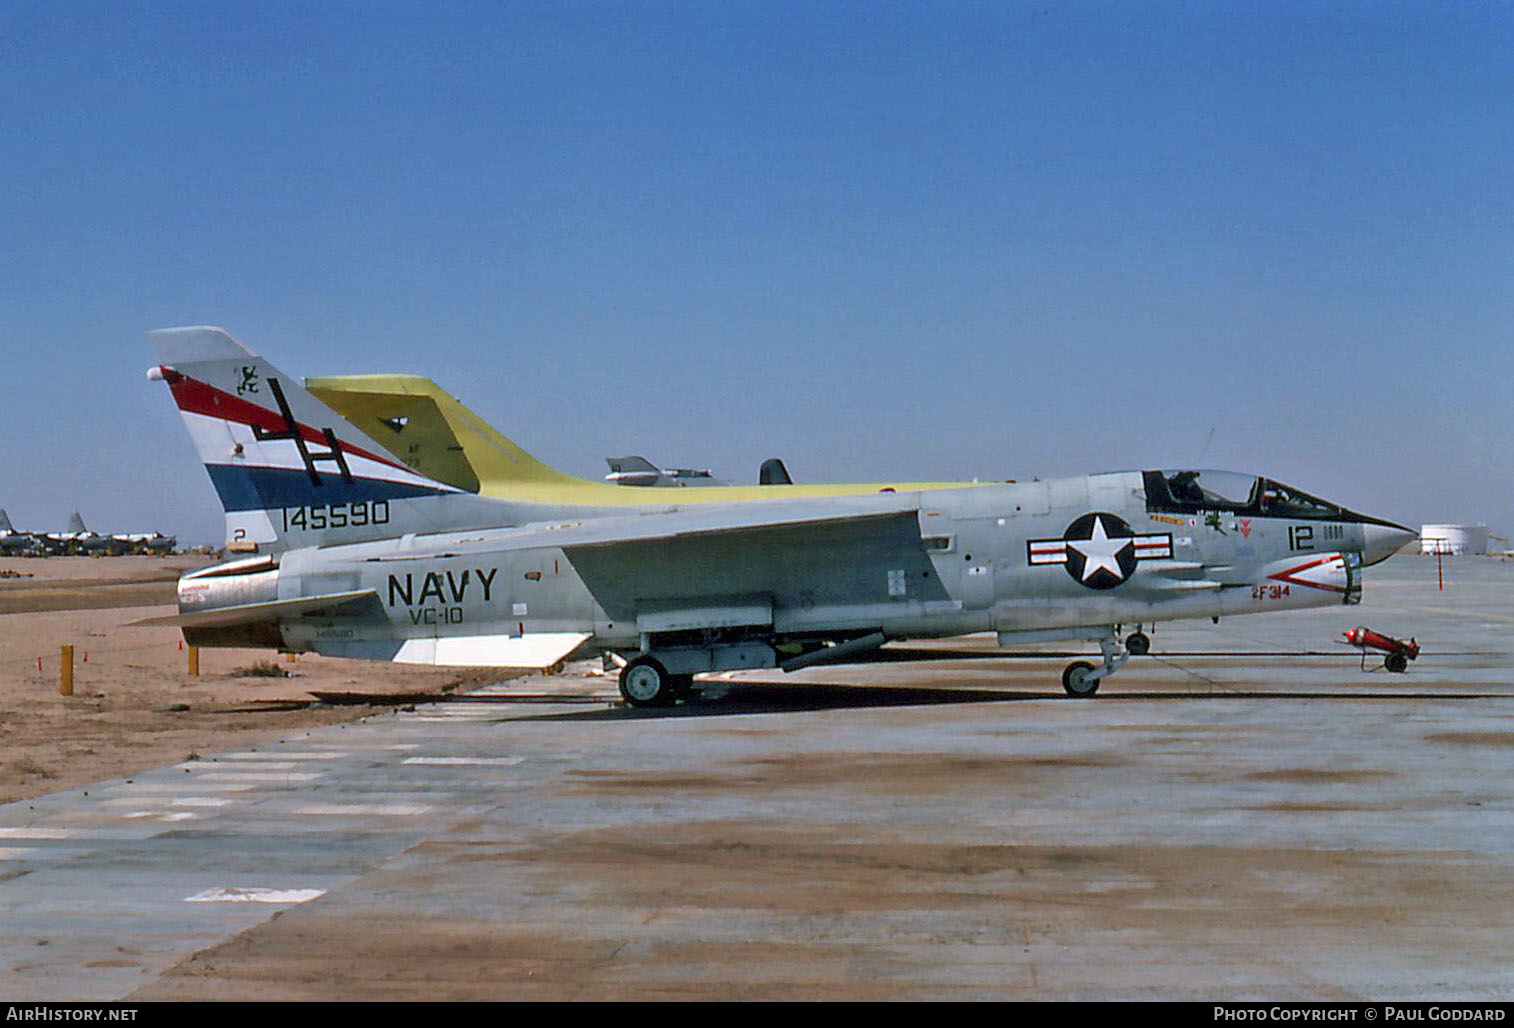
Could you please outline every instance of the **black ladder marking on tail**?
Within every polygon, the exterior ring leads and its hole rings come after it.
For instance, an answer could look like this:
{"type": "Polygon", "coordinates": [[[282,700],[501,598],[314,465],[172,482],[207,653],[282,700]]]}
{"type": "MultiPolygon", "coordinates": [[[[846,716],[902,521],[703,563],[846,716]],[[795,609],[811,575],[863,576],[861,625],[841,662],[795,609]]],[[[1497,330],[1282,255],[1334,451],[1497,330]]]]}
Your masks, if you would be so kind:
{"type": "Polygon", "coordinates": [[[293,440],[313,485],[319,487],[324,484],[314,464],[324,461],[334,462],[339,469],[344,483],[350,484],[353,479],[338,440],[333,430],[329,427],[321,429],[329,452],[322,454],[313,454],[309,452],[305,441],[277,379],[270,377],[267,382],[271,389],[284,421],[283,431],[271,432],[254,423],[252,427],[255,438],[260,441],[293,440]]]}

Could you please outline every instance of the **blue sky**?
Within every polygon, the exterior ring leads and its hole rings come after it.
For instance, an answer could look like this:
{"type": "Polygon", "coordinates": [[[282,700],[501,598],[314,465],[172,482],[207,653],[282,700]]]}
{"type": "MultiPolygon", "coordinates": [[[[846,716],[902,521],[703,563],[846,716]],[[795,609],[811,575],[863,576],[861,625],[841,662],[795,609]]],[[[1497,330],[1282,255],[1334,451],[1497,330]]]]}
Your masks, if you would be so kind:
{"type": "Polygon", "coordinates": [[[17,3],[0,8],[0,346],[6,370],[0,503],[20,527],[59,528],[74,507],[98,530],[166,529],[196,540],[220,539],[220,510],[162,385],[146,382],[146,329],[218,323],[292,375],[415,371],[436,380],[541,459],[587,478],[604,474],[603,456],[630,452],[746,482],[775,454],[802,480],[1028,478],[1132,467],[1215,466],[1257,472],[1403,522],[1484,521],[1506,535],[1514,525],[1514,345],[1514,12],[1493,3],[578,3],[17,3]]]}

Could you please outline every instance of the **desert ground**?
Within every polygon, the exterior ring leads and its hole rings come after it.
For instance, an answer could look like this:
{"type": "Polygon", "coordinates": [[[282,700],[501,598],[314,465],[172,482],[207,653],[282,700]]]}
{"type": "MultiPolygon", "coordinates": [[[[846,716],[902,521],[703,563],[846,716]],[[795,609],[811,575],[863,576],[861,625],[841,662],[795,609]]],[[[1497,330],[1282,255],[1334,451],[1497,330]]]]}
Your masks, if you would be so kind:
{"type": "Polygon", "coordinates": [[[310,691],[395,697],[377,704],[403,705],[415,696],[439,695],[512,676],[510,672],[404,667],[303,655],[293,659],[264,650],[201,650],[199,675],[191,677],[180,631],[174,627],[135,627],[132,623],[175,612],[175,581],[184,571],[212,563],[208,556],[0,558],[0,804],[61,790],[317,726],[349,720],[374,711],[374,704],[318,702],[310,691]],[[74,646],[73,695],[60,695],[61,646],[74,646]]]}

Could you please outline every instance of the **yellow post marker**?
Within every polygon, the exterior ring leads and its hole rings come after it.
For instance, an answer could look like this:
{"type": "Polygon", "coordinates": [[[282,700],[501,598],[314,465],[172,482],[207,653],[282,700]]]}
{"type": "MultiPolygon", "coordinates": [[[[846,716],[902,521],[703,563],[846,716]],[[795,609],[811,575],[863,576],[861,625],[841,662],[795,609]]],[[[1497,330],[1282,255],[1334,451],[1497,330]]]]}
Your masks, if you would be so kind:
{"type": "Polygon", "coordinates": [[[200,673],[199,666],[199,648],[191,645],[188,649],[188,674],[193,677],[198,677],[200,673]]]}
{"type": "Polygon", "coordinates": [[[73,665],[74,647],[70,644],[62,644],[60,655],[60,696],[73,696],[73,665]]]}

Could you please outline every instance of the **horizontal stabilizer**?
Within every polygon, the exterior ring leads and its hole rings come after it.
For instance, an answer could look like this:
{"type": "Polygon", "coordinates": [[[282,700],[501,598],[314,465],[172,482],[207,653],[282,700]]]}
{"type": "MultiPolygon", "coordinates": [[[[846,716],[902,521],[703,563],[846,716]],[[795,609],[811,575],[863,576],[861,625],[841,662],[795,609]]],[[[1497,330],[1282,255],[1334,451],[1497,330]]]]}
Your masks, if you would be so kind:
{"type": "Polygon", "coordinates": [[[226,607],[205,611],[183,613],[133,622],[131,627],[175,626],[183,628],[218,628],[272,621],[285,617],[321,610],[333,610],[347,607],[378,595],[373,588],[308,597],[226,607]]]}
{"type": "Polygon", "coordinates": [[[546,668],[558,663],[591,637],[590,633],[536,633],[518,636],[492,635],[407,639],[393,659],[397,663],[474,667],[546,668]]]}

